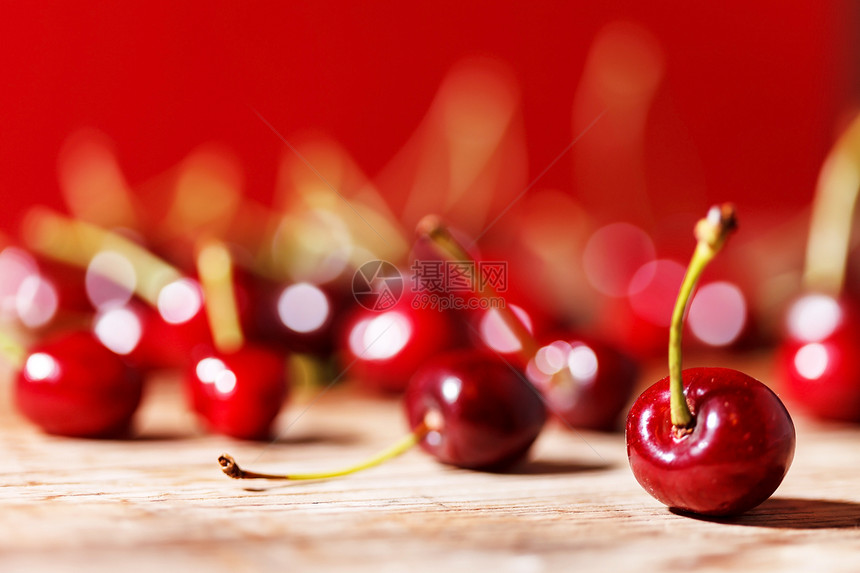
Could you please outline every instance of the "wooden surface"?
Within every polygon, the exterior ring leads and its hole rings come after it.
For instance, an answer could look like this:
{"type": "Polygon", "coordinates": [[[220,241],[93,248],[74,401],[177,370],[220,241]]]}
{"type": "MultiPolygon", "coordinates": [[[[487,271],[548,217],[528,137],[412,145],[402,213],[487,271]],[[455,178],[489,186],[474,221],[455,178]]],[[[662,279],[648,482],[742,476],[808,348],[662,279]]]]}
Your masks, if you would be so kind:
{"type": "MultiPolygon", "coordinates": [[[[405,429],[398,401],[369,398],[339,387],[321,396],[308,393],[295,398],[280,421],[281,438],[272,444],[242,443],[200,433],[171,382],[154,383],[139,418],[140,438],[126,441],[87,441],[44,436],[13,414],[7,399],[0,407],[0,441],[4,462],[0,468],[0,571],[343,571],[482,571],[531,573],[557,570],[662,571],[855,571],[860,569],[860,427],[818,425],[794,414],[798,430],[797,455],[788,477],[772,499],[735,522],[716,522],[675,515],[653,500],[636,484],[628,468],[622,435],[570,432],[552,425],[538,441],[531,462],[507,474],[486,474],[443,467],[418,450],[365,473],[331,481],[282,484],[232,481],[221,473],[215,459],[228,450],[243,466],[272,471],[322,470],[358,460],[397,439],[405,429]]],[[[744,366],[750,374],[766,378],[769,361],[759,358],[744,366]]]]}

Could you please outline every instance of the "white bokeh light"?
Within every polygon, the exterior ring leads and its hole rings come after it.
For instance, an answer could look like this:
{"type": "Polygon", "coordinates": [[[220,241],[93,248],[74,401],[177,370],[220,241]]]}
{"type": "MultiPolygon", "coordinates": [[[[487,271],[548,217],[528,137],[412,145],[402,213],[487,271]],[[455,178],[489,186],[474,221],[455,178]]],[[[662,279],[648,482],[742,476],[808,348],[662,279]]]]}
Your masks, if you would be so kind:
{"type": "MultiPolygon", "coordinates": [[[[496,309],[490,309],[482,314],[479,325],[480,332],[482,340],[492,349],[501,353],[513,353],[522,349],[522,345],[516,336],[503,320],[500,311],[496,309]]],[[[532,319],[523,308],[510,303],[509,308],[523,324],[530,334],[533,330],[532,319]]]]}
{"type": "Polygon", "coordinates": [[[113,251],[101,251],[94,256],[87,267],[85,278],[85,286],[88,297],[94,306],[99,308],[109,304],[123,304],[130,299],[137,285],[137,277],[134,267],[127,257],[113,251]]]}
{"type": "Polygon", "coordinates": [[[53,357],[48,354],[42,352],[31,354],[27,359],[24,368],[24,370],[28,378],[35,381],[41,381],[48,380],[55,376],[59,371],[59,366],[53,357]]]}
{"type": "Polygon", "coordinates": [[[94,328],[94,332],[97,337],[107,348],[120,355],[129,355],[138,345],[142,336],[142,327],[139,317],[130,309],[123,307],[119,307],[101,311],[96,318],[94,328]]]}
{"type": "Polygon", "coordinates": [[[295,332],[306,333],[315,331],[325,324],[330,317],[331,309],[329,301],[324,292],[315,285],[308,283],[298,283],[283,290],[278,300],[277,308],[280,319],[284,325],[295,332]]]}
{"type": "Polygon", "coordinates": [[[56,315],[59,305],[59,297],[56,287],[50,282],[37,275],[30,275],[23,280],[19,286],[16,298],[16,308],[18,316],[22,323],[31,328],[37,328],[45,325],[56,315]]]}
{"type": "Polygon", "coordinates": [[[829,355],[826,347],[818,343],[811,343],[805,345],[798,350],[794,357],[794,365],[798,373],[805,378],[809,380],[815,380],[821,377],[827,369],[829,362],[829,355]]]}
{"type": "Polygon", "coordinates": [[[159,312],[165,321],[172,324],[180,324],[188,321],[199,312],[203,304],[203,297],[201,289],[196,281],[187,278],[183,278],[172,282],[162,288],[158,295],[157,304],[159,312]]]}
{"type": "Polygon", "coordinates": [[[811,294],[798,299],[790,308],[787,318],[787,325],[789,333],[799,340],[812,342],[823,340],[835,331],[842,321],[842,311],[837,301],[832,297],[821,294],[811,294]]]}
{"type": "Polygon", "coordinates": [[[393,357],[405,347],[412,335],[412,327],[409,319],[398,311],[390,311],[371,318],[365,319],[356,324],[349,336],[349,345],[353,354],[359,357],[375,360],[383,360],[393,357]]]}
{"type": "Polygon", "coordinates": [[[711,346],[725,346],[737,340],[746,325],[747,317],[747,304],[744,295],[737,286],[729,282],[719,281],[702,286],[695,295],[691,303],[687,320],[693,334],[700,340],[711,346]]]}

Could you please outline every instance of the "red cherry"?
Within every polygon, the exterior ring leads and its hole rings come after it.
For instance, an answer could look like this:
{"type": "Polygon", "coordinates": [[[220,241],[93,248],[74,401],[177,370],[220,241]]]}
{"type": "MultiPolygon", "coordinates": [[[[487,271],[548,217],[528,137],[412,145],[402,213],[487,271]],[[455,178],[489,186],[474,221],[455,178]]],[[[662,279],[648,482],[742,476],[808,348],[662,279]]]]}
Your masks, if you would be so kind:
{"type": "Polygon", "coordinates": [[[419,300],[404,292],[403,298],[389,310],[375,311],[358,306],[346,321],[342,335],[340,358],[342,367],[348,370],[348,374],[358,380],[366,387],[386,392],[403,392],[415,370],[430,358],[459,344],[461,335],[454,323],[451,313],[428,308],[414,308],[411,302],[419,300]]]}
{"type": "Polygon", "coordinates": [[[782,481],[792,461],[795,443],[795,433],[792,421],[782,402],[769,388],[752,378],[737,371],[723,368],[698,368],[682,371],[681,342],[683,319],[695,286],[705,267],[714,258],[737,225],[733,205],[713,207],[695,227],[697,245],[680,289],[671,319],[669,351],[669,376],[649,388],[634,402],[627,420],[626,435],[628,458],[635,477],[650,494],[671,508],[708,515],[732,515],[751,509],[769,497],[782,481]]]}
{"type": "Polygon", "coordinates": [[[31,421],[50,434],[78,437],[114,437],[125,433],[130,427],[132,417],[140,402],[142,393],[142,377],[127,365],[116,355],[103,346],[89,333],[77,331],[34,346],[16,378],[15,389],[15,401],[20,411],[31,421]]]}
{"type": "Polygon", "coordinates": [[[187,390],[193,409],[203,417],[212,431],[240,439],[265,439],[270,437],[273,424],[289,394],[286,359],[271,349],[246,343],[236,351],[228,353],[208,352],[194,362],[186,375],[187,390]]]}
{"type": "Polygon", "coordinates": [[[500,470],[517,462],[524,457],[539,434],[546,420],[546,411],[537,391],[521,374],[492,354],[472,351],[459,351],[444,355],[424,365],[411,380],[405,395],[405,405],[410,426],[413,430],[425,422],[431,429],[420,443],[423,448],[443,463],[474,469],[500,470]]]}
{"type": "Polygon", "coordinates": [[[630,357],[608,344],[570,333],[546,338],[526,367],[526,375],[542,393],[547,401],[547,409],[571,427],[607,431],[616,428],[621,414],[630,400],[639,372],[638,364],[630,357]]]}
{"type": "Polygon", "coordinates": [[[860,421],[860,357],[856,351],[860,346],[860,309],[848,301],[823,294],[808,294],[798,299],[791,305],[787,317],[787,332],[779,352],[779,364],[784,387],[789,397],[801,407],[813,415],[826,419],[855,422],[860,421]]]}
{"type": "Polygon", "coordinates": [[[635,402],[628,416],[626,434],[630,465],[636,479],[651,495],[671,508],[713,516],[738,514],[757,506],[776,490],[791,464],[795,447],[795,428],[787,411],[777,396],[762,383],[738,371],[722,368],[691,368],[682,372],[686,398],[696,422],[690,430],[679,434],[673,426],[670,414],[670,393],[668,377],[651,386],[635,402]]]}

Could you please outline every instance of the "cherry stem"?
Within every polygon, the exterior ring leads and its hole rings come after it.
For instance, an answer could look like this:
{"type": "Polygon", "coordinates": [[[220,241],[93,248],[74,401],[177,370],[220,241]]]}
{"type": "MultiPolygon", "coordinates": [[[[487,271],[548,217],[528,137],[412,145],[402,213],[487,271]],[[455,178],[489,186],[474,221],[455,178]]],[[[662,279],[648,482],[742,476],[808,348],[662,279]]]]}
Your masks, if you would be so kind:
{"type": "Polygon", "coordinates": [[[692,427],[694,419],[687,403],[684,393],[682,375],[682,334],[684,319],[695,287],[704,269],[721,249],[730,233],[736,229],[737,225],[734,206],[730,204],[711,207],[706,217],[700,220],[695,227],[695,234],[697,245],[684,277],[673,311],[669,335],[669,349],[668,356],[670,376],[670,395],[671,421],[676,428],[683,429],[692,427]]]}
{"type": "Polygon", "coordinates": [[[245,343],[241,327],[233,282],[232,257],[226,245],[219,241],[211,240],[203,245],[197,256],[197,269],[204,295],[206,313],[216,348],[221,352],[228,353],[238,349],[245,343]]]}
{"type": "Polygon", "coordinates": [[[391,446],[362,462],[358,464],[337,470],[325,472],[286,474],[271,474],[254,472],[242,469],[236,462],[233,457],[226,453],[221,455],[218,460],[223,472],[230,477],[236,479],[259,479],[296,481],[301,480],[319,480],[345,476],[374,467],[405,453],[422,440],[430,430],[430,425],[425,421],[418,425],[413,431],[391,446]]]}
{"type": "Polygon", "coordinates": [[[0,331],[0,355],[4,356],[11,366],[16,370],[23,368],[27,354],[25,347],[7,333],[0,331]]]}
{"type": "Polygon", "coordinates": [[[837,297],[840,293],[844,282],[854,210],[860,188],[860,115],[858,115],[828,153],[819,176],[810,224],[803,277],[804,287],[808,290],[819,290],[837,297]]]}
{"type": "MultiPolygon", "coordinates": [[[[124,257],[134,268],[136,280],[133,290],[152,306],[157,307],[158,295],[165,286],[181,278],[181,273],[173,267],[134,242],[118,234],[84,222],[78,221],[46,209],[39,208],[30,212],[25,222],[24,231],[25,242],[35,251],[50,258],[85,269],[98,253],[106,251],[116,252],[124,257]]],[[[121,277],[105,276],[119,284],[125,284],[121,277]]],[[[111,270],[103,270],[109,275],[111,270]]]]}
{"type": "MultiPolygon", "coordinates": [[[[450,261],[457,262],[474,262],[474,260],[436,215],[428,215],[420,220],[415,230],[419,236],[428,238],[437,251],[450,261]]],[[[538,342],[519,317],[514,313],[509,305],[505,304],[495,309],[505,325],[513,334],[520,344],[520,355],[526,362],[534,357],[538,350],[539,346],[538,342]]],[[[497,299],[498,295],[493,286],[487,283],[482,285],[478,295],[484,300],[497,299]]]]}

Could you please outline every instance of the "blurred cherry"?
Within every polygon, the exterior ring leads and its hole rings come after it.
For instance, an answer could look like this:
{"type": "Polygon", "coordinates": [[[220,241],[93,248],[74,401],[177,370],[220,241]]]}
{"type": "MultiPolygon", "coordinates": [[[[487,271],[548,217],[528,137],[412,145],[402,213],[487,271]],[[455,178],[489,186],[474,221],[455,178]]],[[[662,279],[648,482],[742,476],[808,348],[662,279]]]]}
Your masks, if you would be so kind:
{"type": "Polygon", "coordinates": [[[809,413],[821,418],[855,422],[860,421],[860,357],[856,351],[860,346],[860,311],[855,304],[845,299],[839,299],[823,294],[807,294],[794,301],[787,314],[785,337],[777,355],[784,387],[788,397],[809,413]]]}
{"type": "Polygon", "coordinates": [[[227,246],[217,241],[209,241],[199,249],[197,266],[206,301],[205,312],[213,338],[213,346],[197,352],[185,376],[187,392],[193,409],[203,418],[211,431],[241,439],[265,439],[271,437],[274,422],[288,396],[289,381],[285,354],[278,349],[246,341],[241,325],[234,281],[232,257],[227,246]]]}
{"type": "Polygon", "coordinates": [[[405,292],[400,300],[393,307],[380,311],[357,306],[346,320],[340,336],[340,348],[339,357],[342,368],[365,387],[384,392],[402,393],[414,371],[430,358],[443,351],[459,345],[463,337],[450,311],[444,312],[431,307],[422,308],[423,297],[411,292],[405,292]]]}
{"type": "Polygon", "coordinates": [[[621,416],[631,398],[639,373],[638,363],[630,357],[609,344],[571,333],[563,333],[546,337],[526,366],[526,374],[546,398],[548,410],[571,427],[605,431],[616,429],[621,416]]]}
{"type": "Polygon", "coordinates": [[[142,382],[140,374],[102,345],[89,332],[75,331],[37,344],[32,348],[16,378],[15,387],[15,403],[24,416],[50,434],[75,437],[114,437],[123,435],[130,429],[131,421],[142,397],[142,382]]]}
{"type": "Polygon", "coordinates": [[[193,361],[186,375],[192,407],[206,422],[208,428],[213,432],[241,439],[257,440],[270,439],[274,422],[289,394],[286,359],[281,354],[269,348],[247,343],[232,352],[205,352],[199,360],[193,361]]]}

